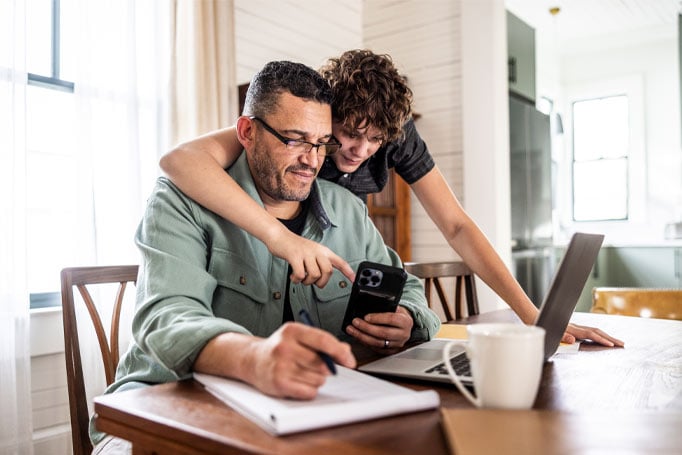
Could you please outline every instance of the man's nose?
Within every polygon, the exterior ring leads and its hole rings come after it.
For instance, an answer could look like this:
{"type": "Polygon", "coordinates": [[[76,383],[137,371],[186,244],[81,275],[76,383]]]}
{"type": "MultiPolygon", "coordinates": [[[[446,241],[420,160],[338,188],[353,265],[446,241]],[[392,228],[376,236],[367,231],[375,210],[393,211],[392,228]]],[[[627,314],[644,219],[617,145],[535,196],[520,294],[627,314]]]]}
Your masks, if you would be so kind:
{"type": "Polygon", "coordinates": [[[324,154],[321,158],[320,154],[319,147],[311,147],[311,149],[306,153],[301,154],[299,157],[299,161],[304,164],[312,168],[317,168],[318,166],[319,160],[324,158],[324,154]]]}

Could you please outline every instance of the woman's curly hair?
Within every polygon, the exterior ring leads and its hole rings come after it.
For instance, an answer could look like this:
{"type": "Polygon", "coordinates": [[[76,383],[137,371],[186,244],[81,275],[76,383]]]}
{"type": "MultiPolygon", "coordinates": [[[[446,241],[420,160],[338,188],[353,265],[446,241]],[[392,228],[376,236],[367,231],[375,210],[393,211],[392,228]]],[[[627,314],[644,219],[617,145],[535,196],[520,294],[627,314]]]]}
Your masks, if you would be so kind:
{"type": "Polygon", "coordinates": [[[398,72],[389,55],[378,55],[369,50],[348,50],[339,57],[329,59],[326,64],[319,69],[320,74],[329,82],[333,93],[332,114],[335,120],[342,122],[345,127],[353,130],[370,125],[380,130],[385,136],[384,140],[388,142],[401,139],[403,134],[403,126],[411,114],[412,91],[407,85],[407,79],[398,72]]]}

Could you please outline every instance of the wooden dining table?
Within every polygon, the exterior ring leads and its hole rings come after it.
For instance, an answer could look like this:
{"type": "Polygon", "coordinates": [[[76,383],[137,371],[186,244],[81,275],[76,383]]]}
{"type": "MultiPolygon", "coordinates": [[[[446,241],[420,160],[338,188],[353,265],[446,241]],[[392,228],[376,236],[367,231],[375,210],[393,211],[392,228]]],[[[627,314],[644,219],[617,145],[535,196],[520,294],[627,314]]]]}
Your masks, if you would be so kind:
{"type": "MultiPolygon", "coordinates": [[[[625,342],[625,348],[610,348],[583,341],[578,351],[557,353],[544,365],[540,387],[532,410],[570,417],[572,434],[557,438],[557,454],[571,440],[581,440],[581,447],[602,449],[601,452],[616,453],[627,447],[630,453],[682,453],[682,321],[651,319],[584,313],[574,313],[572,323],[598,327],[625,342]]],[[[392,379],[392,381],[416,390],[435,389],[441,397],[441,409],[412,413],[279,437],[269,434],[209,393],[197,382],[191,379],[102,396],[95,399],[96,426],[100,430],[132,442],[135,454],[214,453],[299,454],[425,454],[434,455],[451,453],[452,447],[443,424],[442,409],[467,409],[472,417],[481,416],[453,385],[392,379]]],[[[519,321],[511,310],[500,310],[467,318],[459,323],[519,321]]],[[[543,438],[548,436],[531,432],[527,438],[543,438]]]]}

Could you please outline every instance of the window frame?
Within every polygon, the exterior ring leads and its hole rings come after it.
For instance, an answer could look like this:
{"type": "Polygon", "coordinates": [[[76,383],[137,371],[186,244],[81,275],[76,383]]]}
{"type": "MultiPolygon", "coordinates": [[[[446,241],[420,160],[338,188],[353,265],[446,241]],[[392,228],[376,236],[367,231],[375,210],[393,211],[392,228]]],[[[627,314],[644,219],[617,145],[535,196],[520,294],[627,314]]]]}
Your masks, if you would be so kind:
{"type": "Polygon", "coordinates": [[[51,23],[51,41],[50,68],[51,74],[44,75],[28,72],[27,77],[27,83],[30,85],[73,93],[75,86],[74,82],[64,80],[60,78],[61,64],[61,0],[52,0],[51,23]]]}

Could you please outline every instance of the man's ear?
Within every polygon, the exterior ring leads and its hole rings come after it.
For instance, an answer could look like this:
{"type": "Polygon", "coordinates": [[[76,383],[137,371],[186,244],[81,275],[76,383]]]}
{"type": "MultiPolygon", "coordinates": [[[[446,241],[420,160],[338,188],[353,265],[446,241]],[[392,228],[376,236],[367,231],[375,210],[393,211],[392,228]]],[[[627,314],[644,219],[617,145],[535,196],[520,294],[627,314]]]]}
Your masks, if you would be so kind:
{"type": "Polygon", "coordinates": [[[254,121],[248,117],[244,116],[240,116],[237,121],[236,126],[237,137],[239,141],[242,145],[244,149],[249,149],[253,146],[255,139],[255,132],[254,121]]]}

